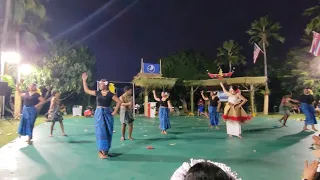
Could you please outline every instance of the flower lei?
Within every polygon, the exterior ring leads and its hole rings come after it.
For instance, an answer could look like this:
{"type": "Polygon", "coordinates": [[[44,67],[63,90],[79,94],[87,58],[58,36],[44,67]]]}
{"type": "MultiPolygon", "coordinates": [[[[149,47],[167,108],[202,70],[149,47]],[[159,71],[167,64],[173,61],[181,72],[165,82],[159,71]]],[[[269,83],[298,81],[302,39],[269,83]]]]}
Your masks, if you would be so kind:
{"type": "Polygon", "coordinates": [[[222,163],[214,162],[201,159],[190,159],[190,163],[186,162],[183,163],[174,173],[171,178],[171,180],[184,180],[186,177],[187,173],[191,167],[198,163],[204,162],[208,162],[213,164],[219,167],[220,168],[230,176],[234,180],[242,180],[242,179],[237,177],[238,174],[237,173],[232,171],[231,168],[222,163]]]}

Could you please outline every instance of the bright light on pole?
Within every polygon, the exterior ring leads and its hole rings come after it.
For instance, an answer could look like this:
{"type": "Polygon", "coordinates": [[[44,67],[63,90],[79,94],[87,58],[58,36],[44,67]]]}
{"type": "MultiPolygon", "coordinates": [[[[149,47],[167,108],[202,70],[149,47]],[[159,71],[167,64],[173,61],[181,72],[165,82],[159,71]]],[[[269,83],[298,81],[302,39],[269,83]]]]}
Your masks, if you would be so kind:
{"type": "Polygon", "coordinates": [[[27,75],[31,74],[32,70],[33,72],[33,67],[29,64],[22,64],[18,67],[20,68],[18,69],[20,74],[23,75],[27,75]]]}
{"type": "Polygon", "coordinates": [[[19,64],[21,59],[21,57],[19,53],[13,52],[2,52],[1,55],[1,59],[5,62],[11,64],[19,64]]]}

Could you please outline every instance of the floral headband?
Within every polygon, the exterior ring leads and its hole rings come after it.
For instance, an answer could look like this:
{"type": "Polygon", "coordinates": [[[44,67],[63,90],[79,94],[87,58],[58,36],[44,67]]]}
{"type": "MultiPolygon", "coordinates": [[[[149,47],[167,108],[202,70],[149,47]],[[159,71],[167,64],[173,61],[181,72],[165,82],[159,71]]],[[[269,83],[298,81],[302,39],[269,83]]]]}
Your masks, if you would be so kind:
{"type": "Polygon", "coordinates": [[[222,163],[215,162],[203,160],[204,159],[190,159],[190,163],[186,162],[183,163],[174,173],[171,178],[171,180],[184,180],[186,177],[187,173],[191,167],[198,163],[204,162],[208,162],[213,164],[220,168],[226,173],[234,180],[242,180],[242,179],[237,177],[237,173],[232,171],[231,168],[222,163]]]}

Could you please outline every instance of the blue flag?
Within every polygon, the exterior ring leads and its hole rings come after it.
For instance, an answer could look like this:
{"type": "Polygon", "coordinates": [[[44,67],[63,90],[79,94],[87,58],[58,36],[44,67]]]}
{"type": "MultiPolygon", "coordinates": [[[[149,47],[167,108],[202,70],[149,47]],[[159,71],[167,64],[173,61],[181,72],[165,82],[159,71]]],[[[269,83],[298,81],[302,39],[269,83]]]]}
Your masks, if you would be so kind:
{"type": "Polygon", "coordinates": [[[160,72],[160,64],[156,64],[144,63],[143,66],[143,73],[150,74],[160,74],[161,70],[160,72]]]}

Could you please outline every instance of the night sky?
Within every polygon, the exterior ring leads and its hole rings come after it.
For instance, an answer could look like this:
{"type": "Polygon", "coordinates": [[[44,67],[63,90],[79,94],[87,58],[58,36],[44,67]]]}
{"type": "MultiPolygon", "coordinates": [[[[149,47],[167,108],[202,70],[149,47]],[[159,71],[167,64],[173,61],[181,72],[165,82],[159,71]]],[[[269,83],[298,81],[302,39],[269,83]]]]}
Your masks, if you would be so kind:
{"type": "Polygon", "coordinates": [[[248,44],[249,36],[244,32],[250,28],[250,22],[258,19],[262,16],[267,15],[274,21],[279,21],[283,27],[281,34],[285,36],[286,42],[280,50],[284,51],[298,44],[308,19],[302,16],[303,10],[317,4],[319,0],[267,0],[263,1],[251,0],[226,0],[222,1],[206,0],[141,0],[137,1],[131,0],[116,0],[108,7],[89,21],[83,20],[111,0],[50,0],[46,5],[50,20],[46,25],[46,29],[54,39],[67,39],[74,43],[78,41],[87,45],[97,58],[97,66],[96,79],[103,78],[120,81],[131,81],[133,76],[140,72],[140,58],[144,58],[146,62],[158,62],[160,58],[178,51],[192,49],[199,52],[203,52],[214,61],[216,50],[226,40],[233,39],[239,42],[244,48],[244,53],[249,61],[252,61],[252,46],[248,44]],[[120,16],[99,31],[83,41],[80,41],[105,23],[109,21],[130,4],[132,5],[120,16]],[[74,26],[79,22],[84,22],[82,26],[74,26]],[[69,32],[69,28],[75,29],[69,32]]]}

